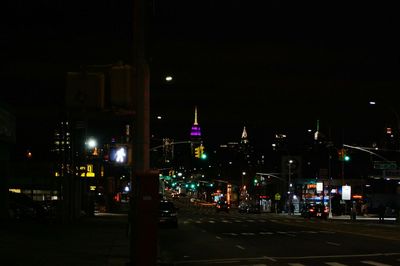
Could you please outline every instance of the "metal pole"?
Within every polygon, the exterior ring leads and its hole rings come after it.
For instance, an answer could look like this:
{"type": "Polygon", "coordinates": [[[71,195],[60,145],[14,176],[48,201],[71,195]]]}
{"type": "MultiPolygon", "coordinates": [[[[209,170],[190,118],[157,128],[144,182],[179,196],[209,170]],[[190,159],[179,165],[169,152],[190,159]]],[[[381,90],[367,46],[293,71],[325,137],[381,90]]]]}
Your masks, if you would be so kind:
{"type": "Polygon", "coordinates": [[[158,206],[158,173],[150,171],[150,123],[149,114],[150,100],[149,77],[150,73],[145,54],[145,37],[147,0],[133,0],[133,67],[132,71],[134,112],[133,127],[131,174],[132,192],[130,200],[129,227],[130,225],[130,265],[145,265],[152,266],[157,264],[157,236],[156,209],[158,206]]]}
{"type": "Polygon", "coordinates": [[[288,204],[289,204],[288,209],[288,213],[290,216],[291,212],[292,199],[291,190],[291,168],[292,160],[289,160],[288,171],[288,191],[289,199],[288,204]]]}
{"type": "Polygon", "coordinates": [[[332,219],[331,218],[333,217],[332,212],[332,205],[331,194],[332,186],[331,169],[331,161],[332,157],[328,149],[328,176],[329,182],[328,186],[329,192],[328,190],[329,202],[329,213],[328,218],[332,219]]]}

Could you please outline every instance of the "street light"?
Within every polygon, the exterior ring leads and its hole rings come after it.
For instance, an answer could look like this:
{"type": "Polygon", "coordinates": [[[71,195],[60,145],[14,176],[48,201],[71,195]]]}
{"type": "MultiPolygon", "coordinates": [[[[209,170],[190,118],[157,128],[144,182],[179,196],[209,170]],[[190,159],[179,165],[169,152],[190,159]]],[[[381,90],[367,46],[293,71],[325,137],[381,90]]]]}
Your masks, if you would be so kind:
{"type": "Polygon", "coordinates": [[[292,165],[294,162],[293,160],[289,160],[288,163],[288,191],[289,201],[288,212],[289,216],[291,213],[292,197],[291,193],[292,189],[291,176],[291,169],[292,165]]]}
{"type": "Polygon", "coordinates": [[[91,138],[86,141],[86,145],[91,149],[96,148],[97,146],[97,141],[93,138],[91,138]]]}

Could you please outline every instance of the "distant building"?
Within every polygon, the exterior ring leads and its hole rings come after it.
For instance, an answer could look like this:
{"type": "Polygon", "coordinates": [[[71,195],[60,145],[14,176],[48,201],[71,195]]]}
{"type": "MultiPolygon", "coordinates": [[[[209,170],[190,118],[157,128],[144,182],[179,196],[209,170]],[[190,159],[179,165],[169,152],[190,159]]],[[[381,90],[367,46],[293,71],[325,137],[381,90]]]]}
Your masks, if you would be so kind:
{"type": "Polygon", "coordinates": [[[194,149],[202,144],[202,137],[201,130],[200,126],[198,122],[198,115],[197,106],[195,106],[194,115],[194,122],[191,128],[190,135],[191,147],[191,151],[193,155],[194,153],[194,149]]]}

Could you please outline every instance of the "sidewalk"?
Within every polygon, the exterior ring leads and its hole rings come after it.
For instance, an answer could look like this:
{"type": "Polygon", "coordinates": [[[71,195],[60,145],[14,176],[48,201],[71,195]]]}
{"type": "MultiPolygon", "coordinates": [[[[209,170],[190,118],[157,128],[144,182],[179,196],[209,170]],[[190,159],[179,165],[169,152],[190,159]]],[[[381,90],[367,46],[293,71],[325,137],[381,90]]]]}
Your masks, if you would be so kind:
{"type": "Polygon", "coordinates": [[[26,265],[51,266],[55,265],[66,266],[87,266],[94,265],[98,266],[102,265],[107,266],[125,266],[129,259],[129,240],[127,236],[127,215],[123,214],[101,214],[94,217],[85,217],[73,224],[60,224],[54,223],[20,222],[12,224],[3,225],[0,229],[0,264],[9,266],[16,265],[22,266],[26,265]]]}

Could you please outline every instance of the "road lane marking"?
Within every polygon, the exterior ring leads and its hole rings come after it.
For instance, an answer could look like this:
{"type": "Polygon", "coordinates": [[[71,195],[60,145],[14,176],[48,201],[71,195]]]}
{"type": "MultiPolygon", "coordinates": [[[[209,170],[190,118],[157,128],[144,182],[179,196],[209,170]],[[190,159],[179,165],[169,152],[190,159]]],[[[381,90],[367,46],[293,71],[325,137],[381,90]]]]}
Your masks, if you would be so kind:
{"type": "Polygon", "coordinates": [[[377,262],[373,261],[360,261],[361,263],[370,265],[379,266],[390,266],[390,265],[377,262]]]}
{"type": "Polygon", "coordinates": [[[216,240],[217,239],[221,240],[222,238],[218,236],[216,236],[216,240]]]}
{"type": "Polygon", "coordinates": [[[251,233],[244,232],[246,233],[241,233],[241,235],[242,235],[251,236],[249,235],[253,236],[256,234],[249,232],[251,233]]]}
{"type": "Polygon", "coordinates": [[[238,234],[236,233],[222,233],[222,234],[234,236],[238,236],[238,234]]]}
{"type": "Polygon", "coordinates": [[[255,220],[249,219],[245,221],[249,222],[255,222],[255,220]]]}
{"type": "Polygon", "coordinates": [[[211,223],[215,223],[215,221],[214,220],[210,220],[207,222],[211,223]]]}
{"type": "Polygon", "coordinates": [[[274,233],[270,232],[259,232],[260,235],[271,235],[274,233]]]}
{"type": "Polygon", "coordinates": [[[330,266],[345,266],[347,265],[335,262],[326,262],[325,264],[329,265],[330,266]]]}
{"type": "Polygon", "coordinates": [[[327,244],[337,246],[341,246],[341,244],[339,243],[332,242],[326,241],[328,242],[324,242],[327,244]]]}
{"type": "Polygon", "coordinates": [[[245,248],[239,245],[234,246],[240,249],[245,250],[245,248]]]}
{"type": "Polygon", "coordinates": [[[278,234],[287,235],[288,236],[295,237],[296,235],[288,233],[290,232],[277,231],[278,234]]]}
{"type": "Polygon", "coordinates": [[[335,232],[331,231],[318,231],[321,233],[331,234],[335,234],[335,232]]]}
{"type": "Polygon", "coordinates": [[[304,264],[296,263],[288,263],[288,265],[293,266],[306,266],[304,264]]]}
{"type": "Polygon", "coordinates": [[[223,223],[232,223],[230,221],[226,220],[222,220],[223,223]]]}
{"type": "Polygon", "coordinates": [[[202,223],[202,221],[198,220],[194,222],[198,224],[202,223]]]}

